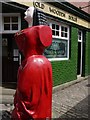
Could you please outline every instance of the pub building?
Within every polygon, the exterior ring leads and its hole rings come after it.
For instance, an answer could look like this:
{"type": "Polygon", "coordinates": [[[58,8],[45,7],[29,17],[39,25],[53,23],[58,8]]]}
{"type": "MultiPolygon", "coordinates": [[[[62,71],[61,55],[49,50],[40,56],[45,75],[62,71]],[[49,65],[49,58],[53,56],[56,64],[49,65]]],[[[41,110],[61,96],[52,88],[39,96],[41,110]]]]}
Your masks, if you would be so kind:
{"type": "Polygon", "coordinates": [[[17,81],[17,70],[23,59],[23,55],[20,52],[15,42],[14,38],[14,34],[18,31],[19,31],[28,27],[27,23],[24,19],[24,13],[29,6],[33,6],[42,11],[45,13],[48,23],[48,24],[52,30],[52,36],[53,38],[52,45],[45,50],[43,55],[45,55],[50,61],[52,65],[53,71],[53,76],[54,86],[55,86],[74,80],[76,80],[78,76],[81,77],[85,77],[90,75],[90,47],[90,15],[87,13],[74,6],[70,3],[66,2],[61,2],[53,0],[53,2],[42,2],[38,1],[32,2],[20,2],[20,0],[13,0],[7,1],[7,2],[3,0],[1,3],[2,9],[2,13],[0,13],[0,35],[2,35],[2,82],[5,83],[16,83],[17,81]]]}

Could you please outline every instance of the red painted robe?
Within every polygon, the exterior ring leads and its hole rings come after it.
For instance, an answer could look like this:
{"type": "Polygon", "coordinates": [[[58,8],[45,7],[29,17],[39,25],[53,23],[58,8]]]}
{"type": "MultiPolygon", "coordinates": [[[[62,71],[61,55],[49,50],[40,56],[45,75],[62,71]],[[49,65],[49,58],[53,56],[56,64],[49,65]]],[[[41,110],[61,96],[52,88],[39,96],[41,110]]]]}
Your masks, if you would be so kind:
{"type": "MultiPolygon", "coordinates": [[[[41,51],[39,55],[32,55],[27,57],[26,57],[22,64],[19,68],[18,73],[18,79],[17,88],[14,99],[14,105],[15,107],[12,113],[12,119],[15,120],[28,120],[32,119],[41,120],[41,119],[46,120],[51,120],[52,104],[52,68],[50,63],[47,58],[46,58],[42,55],[40,55],[41,53],[41,51]]],[[[30,45],[32,45],[34,50],[38,50],[33,47],[40,47],[40,45],[42,45],[41,50],[42,52],[42,48],[43,48],[50,44],[50,42],[49,40],[48,44],[43,41],[45,40],[42,40],[42,44],[38,42],[34,42],[37,41],[38,36],[42,38],[39,39],[45,39],[38,33],[39,30],[39,33],[41,28],[41,32],[44,30],[44,32],[43,37],[48,31],[45,34],[45,31],[44,26],[36,26],[38,27],[33,27],[25,29],[24,31],[19,34],[19,32],[16,36],[17,43],[20,49],[21,50],[24,51],[24,56],[27,51],[30,52],[31,49],[28,42],[27,41],[30,41],[30,45]],[[19,39],[26,39],[26,43],[23,44],[25,45],[22,45],[22,40],[19,39]],[[33,39],[32,37],[33,35],[37,35],[33,37],[33,39]],[[43,29],[42,28],[39,27],[43,27],[43,29]],[[31,44],[33,43],[35,43],[35,44],[31,44]],[[27,38],[28,36],[28,40],[27,38]],[[31,41],[33,42],[31,43],[31,41]],[[29,45],[29,49],[28,47],[29,45]],[[22,49],[23,46],[23,50],[22,49]],[[38,45],[39,43],[39,46],[38,45]]],[[[49,35],[45,38],[47,38],[50,40],[49,35]]],[[[48,28],[48,26],[46,30],[51,30],[48,28]]]]}

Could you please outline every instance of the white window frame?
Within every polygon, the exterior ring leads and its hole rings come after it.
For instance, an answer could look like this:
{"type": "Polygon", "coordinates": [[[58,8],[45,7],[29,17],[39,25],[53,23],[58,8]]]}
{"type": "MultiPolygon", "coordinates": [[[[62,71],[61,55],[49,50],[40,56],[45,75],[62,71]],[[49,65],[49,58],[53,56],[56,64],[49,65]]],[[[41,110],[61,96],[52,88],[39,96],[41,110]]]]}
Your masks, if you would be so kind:
{"type": "Polygon", "coordinates": [[[60,26],[60,32],[61,30],[62,25],[63,27],[67,27],[67,31],[68,35],[66,39],[66,37],[62,37],[61,35],[61,31],[60,34],[60,38],[62,39],[69,40],[69,26],[62,24],[60,26]]]}
{"type": "Polygon", "coordinates": [[[2,16],[2,33],[8,33],[6,34],[11,33],[15,33],[21,30],[21,20],[20,13],[3,13],[2,16]],[[18,30],[4,30],[4,17],[16,17],[14,16],[18,17],[18,30]]]}
{"type": "MultiPolygon", "coordinates": [[[[56,24],[55,23],[51,23],[49,24],[52,30],[54,30],[52,28],[52,24],[56,24]]],[[[61,35],[58,36],[52,35],[53,38],[60,38],[58,37],[61,35]]],[[[59,28],[58,32],[59,30],[59,35],[60,33],[60,25],[59,28]]],[[[55,31],[57,31],[56,29],[55,31]]]]}
{"type": "Polygon", "coordinates": [[[57,22],[50,20],[48,20],[49,25],[52,30],[52,24],[53,24],[57,23],[55,24],[60,25],[59,28],[60,26],[59,32],[59,36],[56,36],[52,35],[52,38],[57,38],[63,40],[67,40],[68,42],[67,56],[66,58],[48,58],[50,62],[51,61],[56,61],[69,60],[69,46],[70,38],[69,40],[70,32],[70,27],[68,25],[60,23],[61,22],[57,22]],[[67,38],[65,37],[61,37],[61,26],[67,27],[68,29],[68,34],[67,38]]]}

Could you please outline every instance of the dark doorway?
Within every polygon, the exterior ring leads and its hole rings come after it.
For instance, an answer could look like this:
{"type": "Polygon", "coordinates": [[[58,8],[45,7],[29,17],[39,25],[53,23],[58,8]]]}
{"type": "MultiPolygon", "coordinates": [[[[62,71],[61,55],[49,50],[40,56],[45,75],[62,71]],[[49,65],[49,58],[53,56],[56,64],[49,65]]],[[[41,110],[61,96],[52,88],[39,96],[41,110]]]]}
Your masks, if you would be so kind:
{"type": "Polygon", "coordinates": [[[19,52],[16,44],[14,38],[14,34],[3,34],[2,37],[2,82],[16,82],[17,80],[17,72],[19,65],[19,52]]]}

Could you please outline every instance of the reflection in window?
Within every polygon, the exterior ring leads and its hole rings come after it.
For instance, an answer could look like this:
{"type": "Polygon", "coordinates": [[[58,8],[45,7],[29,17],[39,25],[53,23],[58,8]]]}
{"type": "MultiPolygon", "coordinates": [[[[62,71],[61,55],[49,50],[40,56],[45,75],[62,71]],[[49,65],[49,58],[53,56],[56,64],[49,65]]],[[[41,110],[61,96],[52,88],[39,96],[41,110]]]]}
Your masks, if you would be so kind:
{"type": "Polygon", "coordinates": [[[67,40],[62,41],[64,40],[56,40],[54,39],[51,46],[46,49],[44,53],[44,55],[48,58],[66,58],[67,56],[67,49],[68,45],[67,42],[68,44],[67,40]]]}

